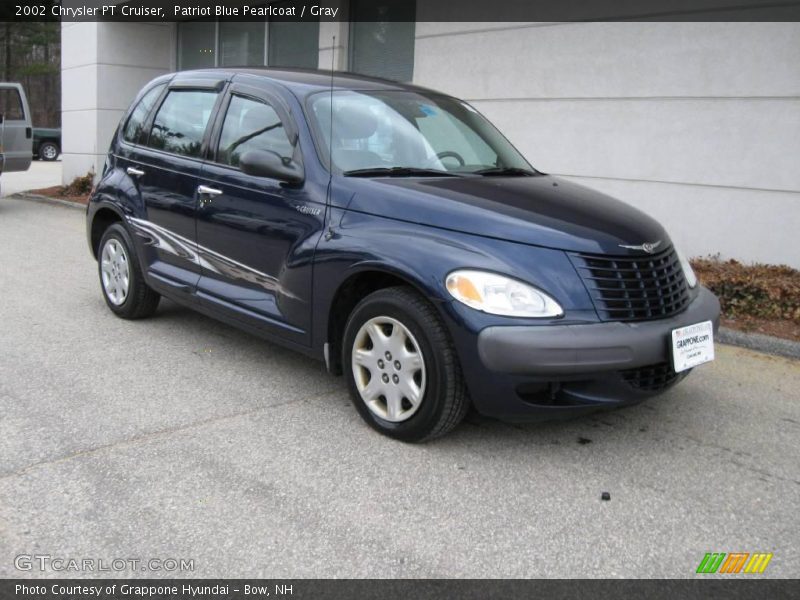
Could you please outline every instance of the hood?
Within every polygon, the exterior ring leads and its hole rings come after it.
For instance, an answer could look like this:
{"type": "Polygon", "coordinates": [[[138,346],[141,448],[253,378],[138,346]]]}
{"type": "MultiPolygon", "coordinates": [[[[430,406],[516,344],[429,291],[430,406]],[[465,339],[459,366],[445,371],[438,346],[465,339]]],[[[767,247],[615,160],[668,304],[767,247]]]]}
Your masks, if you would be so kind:
{"type": "Polygon", "coordinates": [[[374,179],[343,178],[340,198],[350,198],[347,207],[352,210],[389,218],[510,241],[571,251],[620,255],[641,253],[621,248],[619,244],[636,245],[662,240],[664,248],[670,241],[663,227],[651,217],[627,204],[594,190],[549,175],[529,177],[378,178],[374,179]]]}

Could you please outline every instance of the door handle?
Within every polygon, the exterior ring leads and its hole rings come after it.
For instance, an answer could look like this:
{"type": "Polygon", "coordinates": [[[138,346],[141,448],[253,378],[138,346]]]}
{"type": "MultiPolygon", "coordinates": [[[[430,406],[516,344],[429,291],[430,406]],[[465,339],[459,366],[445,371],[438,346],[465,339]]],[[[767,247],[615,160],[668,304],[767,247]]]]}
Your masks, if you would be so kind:
{"type": "Polygon", "coordinates": [[[138,169],[134,167],[127,167],[126,171],[128,175],[139,177],[145,175],[145,171],[138,169]]]}
{"type": "Polygon", "coordinates": [[[203,185],[197,187],[197,191],[199,198],[200,208],[204,207],[211,202],[212,202],[215,197],[220,195],[224,192],[218,189],[203,185]]]}
{"type": "Polygon", "coordinates": [[[197,193],[201,195],[217,196],[223,193],[221,190],[203,185],[199,185],[197,189],[197,193]]]}

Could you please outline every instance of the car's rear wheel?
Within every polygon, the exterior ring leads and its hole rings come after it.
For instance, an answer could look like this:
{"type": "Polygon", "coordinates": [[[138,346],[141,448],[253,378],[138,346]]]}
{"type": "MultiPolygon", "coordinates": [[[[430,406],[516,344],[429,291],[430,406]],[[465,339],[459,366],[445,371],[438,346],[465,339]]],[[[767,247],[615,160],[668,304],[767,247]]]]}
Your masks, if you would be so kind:
{"type": "Polygon", "coordinates": [[[107,306],[119,317],[129,319],[138,319],[153,315],[159,302],[160,296],[148,286],[144,280],[138,259],[133,249],[133,244],[129,234],[122,224],[116,222],[104,232],[99,246],[98,265],[101,288],[107,306]]]}
{"type": "Polygon", "coordinates": [[[443,323],[431,305],[408,287],[392,287],[375,292],[362,300],[353,310],[346,324],[343,345],[344,369],[354,404],[364,420],[381,433],[408,442],[422,441],[443,435],[453,429],[463,418],[470,404],[456,354],[443,323]]]}
{"type": "Polygon", "coordinates": [[[60,153],[60,149],[55,143],[49,142],[44,142],[39,148],[38,154],[41,159],[45,161],[53,161],[57,159],[60,153]]]}

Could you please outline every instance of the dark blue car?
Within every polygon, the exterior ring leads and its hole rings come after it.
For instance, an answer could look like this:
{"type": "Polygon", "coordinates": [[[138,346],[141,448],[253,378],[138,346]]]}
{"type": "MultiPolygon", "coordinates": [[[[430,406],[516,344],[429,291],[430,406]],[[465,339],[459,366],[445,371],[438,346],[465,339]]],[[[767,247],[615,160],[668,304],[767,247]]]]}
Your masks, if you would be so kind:
{"type": "Polygon", "coordinates": [[[376,430],[404,441],[418,441],[442,435],[456,426],[472,404],[482,414],[509,420],[540,419],[635,403],[668,389],[698,365],[713,359],[713,339],[719,316],[719,301],[697,282],[691,268],[659,223],[632,207],[594,191],[536,171],[490,123],[468,104],[440,92],[354,75],[295,70],[225,69],[182,72],[157,78],[144,88],[120,123],[87,212],[87,232],[108,307],[121,318],[136,319],[153,314],[161,295],[325,362],[329,371],[346,376],[357,411],[376,430]]]}

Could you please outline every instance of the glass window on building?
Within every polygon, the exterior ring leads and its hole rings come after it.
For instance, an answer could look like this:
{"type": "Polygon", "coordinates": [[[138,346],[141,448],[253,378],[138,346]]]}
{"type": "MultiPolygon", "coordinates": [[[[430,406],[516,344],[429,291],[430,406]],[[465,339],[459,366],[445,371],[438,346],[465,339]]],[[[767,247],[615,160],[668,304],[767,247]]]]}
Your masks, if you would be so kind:
{"type": "Polygon", "coordinates": [[[178,64],[180,69],[185,70],[212,67],[216,66],[216,23],[212,21],[189,21],[180,23],[178,29],[178,64]]]}
{"type": "Polygon", "coordinates": [[[411,81],[413,76],[415,33],[415,3],[404,0],[354,0],[352,4],[353,15],[350,36],[350,70],[358,73],[401,81],[411,81]]]}
{"type": "MultiPolygon", "coordinates": [[[[268,24],[269,29],[268,40],[268,65],[278,67],[291,67],[318,68],[319,56],[319,20],[313,20],[293,21],[279,18],[271,18],[268,24]]],[[[302,2],[292,1],[271,3],[275,6],[297,6],[297,14],[300,14],[302,2]]]]}
{"type": "MultiPolygon", "coordinates": [[[[319,59],[319,21],[306,18],[302,21],[293,21],[276,17],[264,22],[207,21],[203,20],[182,22],[178,24],[178,69],[185,70],[221,66],[264,66],[317,68],[319,59]]],[[[269,3],[281,7],[296,6],[299,15],[303,2],[296,0],[286,0],[269,3]]]]}
{"type": "Polygon", "coordinates": [[[219,66],[260,66],[264,64],[265,34],[265,26],[263,22],[223,22],[219,26],[219,66]]]}

